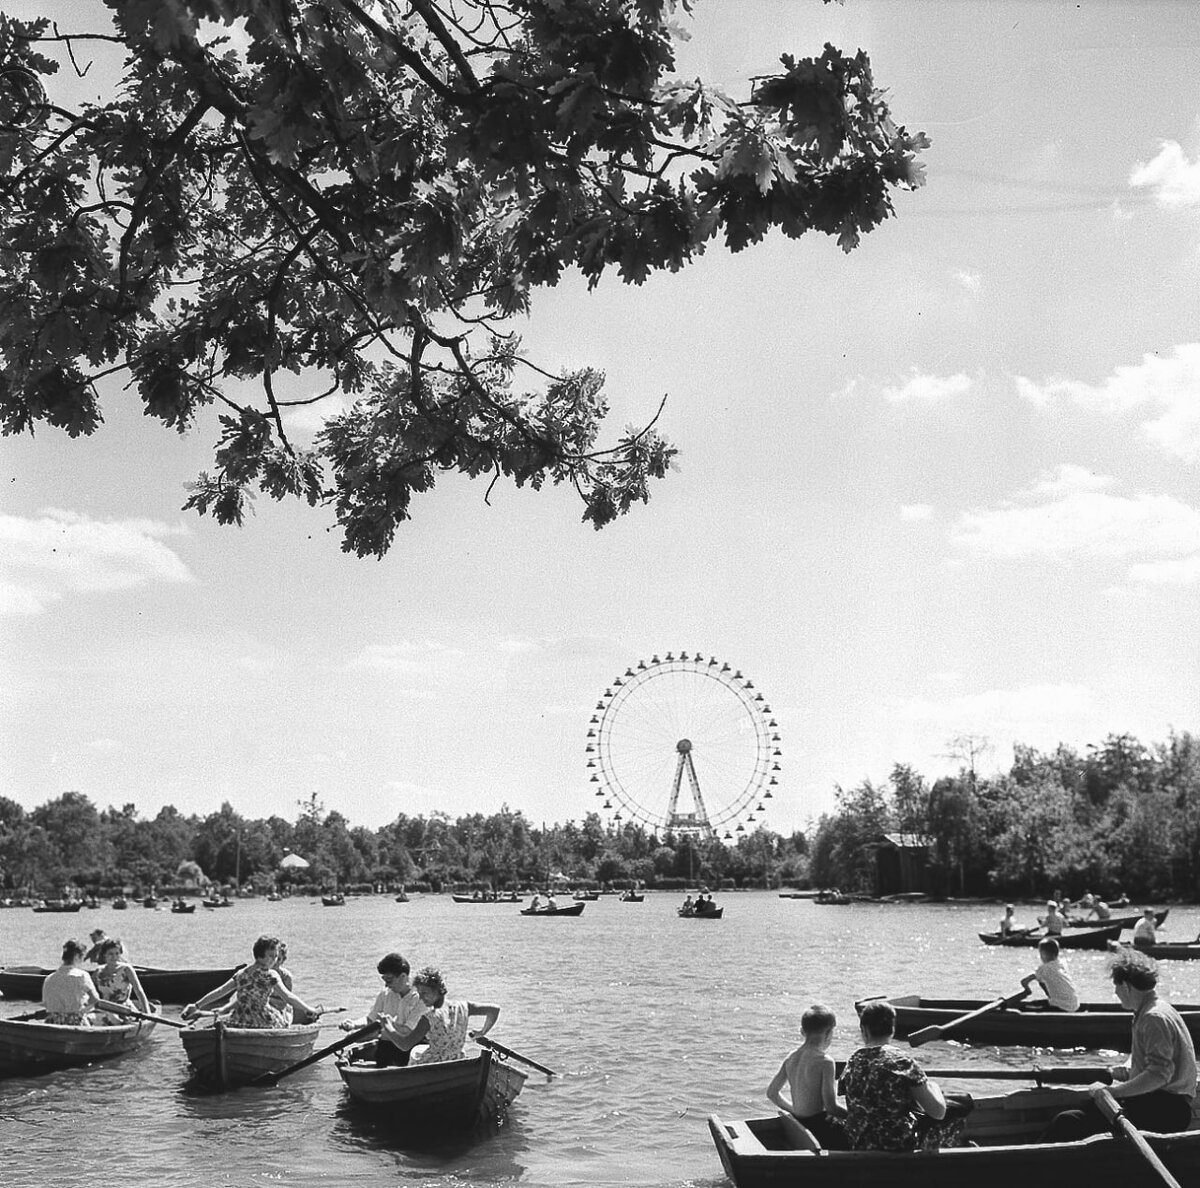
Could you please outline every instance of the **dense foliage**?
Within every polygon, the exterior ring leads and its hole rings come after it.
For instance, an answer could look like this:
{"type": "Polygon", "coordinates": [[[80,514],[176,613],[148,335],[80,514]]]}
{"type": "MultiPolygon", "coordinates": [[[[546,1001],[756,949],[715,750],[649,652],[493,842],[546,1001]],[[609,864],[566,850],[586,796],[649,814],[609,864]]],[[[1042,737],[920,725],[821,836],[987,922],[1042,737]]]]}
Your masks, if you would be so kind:
{"type": "Polygon", "coordinates": [[[647,886],[838,886],[846,890],[875,891],[874,845],[889,831],[927,841],[931,892],[944,895],[1043,896],[1056,889],[1075,899],[1088,890],[1113,897],[1119,889],[1139,899],[1200,901],[1200,739],[1183,732],[1149,748],[1128,735],[1112,736],[1080,753],[1062,745],[1049,754],[1018,746],[1009,771],[985,777],[975,772],[975,751],[958,775],[929,783],[909,766],[896,765],[886,783],[838,790],[838,810],[821,817],[809,832],[783,837],[762,828],[733,844],[652,834],[636,824],[608,829],[596,814],[561,824],[533,826],[521,812],[506,808],[493,814],[406,816],[375,830],[353,825],[312,796],[300,804],[297,820],[244,818],[227,803],[207,817],[185,817],[169,806],[145,820],[132,805],[98,811],[86,796],[71,791],[30,811],[0,796],[0,885],[7,895],[19,890],[105,889],[235,882],[262,890],[292,882],[311,888],[335,885],[538,886],[560,877],[573,884],[641,882],[647,886]],[[280,869],[280,861],[291,851],[311,863],[307,870],[280,869]]]}
{"type": "Polygon", "coordinates": [[[886,786],[865,782],[853,789],[839,789],[837,811],[822,817],[811,837],[810,877],[815,884],[871,890],[874,869],[870,843],[889,830],[926,839],[931,857],[931,891],[951,895],[1042,896],[1057,890],[1074,899],[1087,891],[1114,897],[1120,889],[1139,899],[1199,901],[1200,897],[1200,739],[1186,732],[1171,735],[1167,742],[1148,747],[1129,735],[1114,735],[1080,753],[1061,745],[1047,754],[1021,745],[1008,772],[984,778],[968,765],[956,776],[929,784],[909,767],[896,765],[886,786]]]}
{"type": "Polygon", "coordinates": [[[597,528],[646,498],[676,452],[649,424],[603,447],[603,377],[588,367],[551,375],[526,358],[506,324],[529,310],[532,294],[574,268],[593,285],[609,270],[631,284],[687,265],[718,237],[735,252],[775,231],[832,234],[847,252],[892,212],[891,192],[920,185],[923,137],[895,125],[864,53],[782,58],[778,73],[752,81],[745,99],[675,76],[674,19],[690,11],[690,0],[374,0],[104,0],[93,29],[0,17],[0,430],[11,435],[47,424],[75,436],[95,433],[102,419],[97,383],[110,375],[136,390],[147,415],[179,433],[196,426],[215,435],[215,470],[200,475],[185,506],[239,524],[255,491],[333,507],[348,552],[383,555],[416,494],[431,489],[439,472],[575,486],[597,528]],[[76,71],[108,72],[102,101],[76,104],[51,52],[65,49],[76,71]],[[323,401],[336,409],[310,449],[289,436],[289,413],[323,401]]]}
{"type": "Polygon", "coordinates": [[[560,876],[575,884],[642,882],[653,887],[692,884],[698,879],[763,884],[767,876],[795,878],[803,874],[804,836],[786,839],[761,831],[735,847],[652,835],[631,824],[614,833],[594,813],[577,822],[534,828],[522,813],[504,809],[493,815],[411,817],[403,814],[379,830],[353,826],[337,811],[327,812],[314,796],[301,804],[297,820],[243,818],[227,803],[207,817],[186,817],[166,806],[152,819],[140,819],[133,805],[99,811],[85,795],[71,791],[29,812],[0,796],[0,884],[6,894],[31,890],[59,894],[66,888],[105,894],[123,887],[140,893],[150,887],[240,883],[260,890],[297,885],[309,888],[367,885],[447,887],[543,885],[560,876]],[[297,869],[279,867],[288,852],[303,856],[310,866],[297,869]]]}

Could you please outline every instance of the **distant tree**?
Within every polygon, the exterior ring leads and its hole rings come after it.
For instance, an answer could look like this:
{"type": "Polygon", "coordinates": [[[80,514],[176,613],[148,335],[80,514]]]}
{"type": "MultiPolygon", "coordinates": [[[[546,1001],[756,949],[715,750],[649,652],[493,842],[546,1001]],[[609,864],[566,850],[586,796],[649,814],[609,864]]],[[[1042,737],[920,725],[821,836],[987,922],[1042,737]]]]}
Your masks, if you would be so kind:
{"type": "Polygon", "coordinates": [[[611,268],[629,283],[687,265],[719,237],[735,252],[777,229],[794,238],[812,230],[834,236],[847,252],[892,212],[891,191],[920,185],[923,137],[896,126],[864,52],[791,58],[737,99],[706,83],[674,80],[673,17],[692,0],[462,0],[454,5],[412,0],[106,0],[111,19],[84,30],[0,17],[0,423],[8,434],[47,424],[81,436],[102,423],[96,383],[115,374],[137,390],[146,413],[177,432],[199,424],[217,435],[214,470],[200,475],[185,506],[240,524],[255,490],[333,507],[348,552],[382,556],[418,494],[446,470],[531,485],[571,483],[597,528],[649,496],[649,481],[665,474],[675,450],[649,426],[602,446],[603,377],[587,367],[551,375],[526,358],[504,324],[529,308],[533,291],[575,267],[594,285],[611,268]],[[103,101],[71,107],[45,49],[102,54],[107,39],[114,55],[103,101]],[[287,414],[338,393],[356,402],[328,419],[311,450],[290,440],[287,414]]]}

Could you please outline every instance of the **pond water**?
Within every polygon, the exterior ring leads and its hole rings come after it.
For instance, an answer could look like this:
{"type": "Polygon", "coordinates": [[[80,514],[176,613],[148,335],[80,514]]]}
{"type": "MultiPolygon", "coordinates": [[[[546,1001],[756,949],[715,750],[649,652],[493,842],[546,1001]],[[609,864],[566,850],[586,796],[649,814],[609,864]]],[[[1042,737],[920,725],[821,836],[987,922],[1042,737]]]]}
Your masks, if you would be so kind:
{"type": "MultiPolygon", "coordinates": [[[[452,996],[502,1004],[494,1038],[558,1071],[553,1081],[532,1071],[505,1125],[493,1135],[424,1151],[405,1150],[352,1109],[331,1059],[269,1088],[244,1088],[219,1096],[192,1088],[177,1031],[161,1026],[145,1049],[105,1065],[0,1083],[0,1154],[6,1182],[17,1185],[298,1186],[422,1184],[434,1188],[517,1183],[540,1186],[607,1185],[715,1188],[727,1184],[705,1125],[711,1111],[733,1119],[770,1111],[764,1088],[798,1034],[800,1012],[814,1000],[826,1001],[840,1017],[833,1053],[843,1058],[855,1047],[854,999],[877,993],[990,998],[1014,992],[1036,963],[1035,950],[987,948],[975,933],[994,928],[1002,909],[991,905],[819,905],[766,892],[724,894],[722,921],[678,919],[679,896],[649,893],[641,905],[602,896],[575,919],[528,919],[512,905],[455,905],[448,896],[417,897],[403,905],[387,897],[350,898],[342,908],[324,908],[318,900],[240,900],[230,909],[179,915],[136,907],[53,916],[17,909],[0,912],[0,963],[56,965],[63,941],[99,927],[123,939],[134,963],[164,967],[231,966],[247,959],[258,934],[286,939],[298,991],[308,1002],[364,1013],[380,986],[374,962],[389,949],[442,969],[452,996]]],[[[971,1049],[944,1042],[922,1048],[926,1063],[1028,1063],[1029,1050],[971,1049]]],[[[1102,954],[1071,953],[1069,964],[1084,1000],[1113,1001],[1102,954]]],[[[1162,986],[1175,1001],[1200,1002],[1200,963],[1162,963],[1162,986]]],[[[1200,922],[1200,908],[1174,908],[1163,933],[1167,939],[1192,939],[1200,922]]],[[[18,1014],[30,1005],[4,1001],[0,1013],[18,1014]]]]}

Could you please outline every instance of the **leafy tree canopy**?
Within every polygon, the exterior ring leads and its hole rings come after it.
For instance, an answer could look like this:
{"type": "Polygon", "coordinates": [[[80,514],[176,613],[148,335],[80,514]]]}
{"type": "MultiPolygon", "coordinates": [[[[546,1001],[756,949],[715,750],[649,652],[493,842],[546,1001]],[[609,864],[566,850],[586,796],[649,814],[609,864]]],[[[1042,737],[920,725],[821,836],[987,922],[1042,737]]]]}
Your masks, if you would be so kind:
{"type": "Polygon", "coordinates": [[[648,497],[649,480],[663,476],[675,451],[651,425],[602,445],[603,377],[590,368],[550,375],[527,358],[506,324],[529,309],[532,292],[575,268],[593,285],[611,268],[629,283],[688,264],[718,237],[736,252],[777,228],[793,238],[813,229],[834,236],[847,252],[892,212],[890,191],[922,183],[917,157],[927,140],[894,124],[866,57],[827,46],[817,58],[782,57],[779,73],[754,80],[743,99],[674,75],[673,20],[690,12],[688,0],[227,0],[104,0],[112,22],[99,30],[0,19],[0,426],[9,435],[47,424],[75,436],[95,433],[102,419],[96,382],[114,374],[138,392],[146,414],[180,433],[199,423],[215,432],[213,470],[200,474],[184,506],[239,524],[255,491],[332,507],[348,552],[383,555],[412,503],[444,470],[531,485],[573,483],[596,528],[648,497]],[[120,76],[102,103],[69,104],[51,43],[78,69],[103,41],[124,52],[120,76]],[[289,440],[287,412],[338,394],[353,404],[330,416],[310,449],[289,440]]]}

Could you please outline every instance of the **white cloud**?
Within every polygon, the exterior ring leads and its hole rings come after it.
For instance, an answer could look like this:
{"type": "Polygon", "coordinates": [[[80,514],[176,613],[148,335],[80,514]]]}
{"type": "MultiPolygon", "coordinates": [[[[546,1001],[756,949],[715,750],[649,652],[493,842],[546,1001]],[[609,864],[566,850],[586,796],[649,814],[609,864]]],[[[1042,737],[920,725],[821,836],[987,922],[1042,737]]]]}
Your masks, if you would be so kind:
{"type": "Polygon", "coordinates": [[[290,432],[314,436],[323,428],[326,421],[331,417],[343,414],[353,406],[354,401],[337,394],[332,394],[311,404],[292,407],[286,410],[283,415],[284,427],[290,432]]]}
{"type": "Polygon", "coordinates": [[[1114,479],[1110,476],[1099,475],[1085,467],[1068,463],[1058,464],[1054,470],[1036,481],[1029,491],[1031,495],[1051,498],[1064,496],[1075,492],[1100,490],[1112,485],[1114,479]]]}
{"type": "Polygon", "coordinates": [[[1162,141],[1157,155],[1148,162],[1136,164],[1131,171],[1129,181],[1130,188],[1145,188],[1151,190],[1156,204],[1162,209],[1181,209],[1200,205],[1200,161],[1192,162],[1187,159],[1181,146],[1176,141],[1162,141]]]}
{"type": "Polygon", "coordinates": [[[951,542],[977,556],[1010,559],[1038,556],[1066,559],[1080,556],[1091,558],[1126,558],[1156,554],[1182,558],[1200,550],[1200,510],[1171,497],[1141,494],[1127,498],[1094,490],[1076,490],[1027,506],[1009,502],[993,510],[965,513],[951,531],[951,542]]]}
{"type": "Polygon", "coordinates": [[[1186,586],[1200,584],[1200,551],[1189,557],[1134,564],[1130,569],[1129,576],[1132,581],[1146,585],[1169,586],[1186,586]]]}
{"type": "Polygon", "coordinates": [[[1150,415],[1141,424],[1142,435],[1149,444],[1169,455],[1191,463],[1200,461],[1200,342],[1177,345],[1170,356],[1146,354],[1138,365],[1118,366],[1102,383],[1094,385],[1071,379],[1049,379],[1039,382],[1020,376],[1014,377],[1017,392],[1024,399],[1044,409],[1059,400],[1069,401],[1082,408],[1115,418],[1143,409],[1150,415]]]}
{"type": "Polygon", "coordinates": [[[902,522],[919,522],[931,520],[934,512],[933,506],[929,504],[919,503],[902,505],[899,510],[899,516],[902,522]]]}
{"type": "Polygon", "coordinates": [[[92,594],[127,590],[155,582],[183,583],[193,579],[184,562],[159,538],[189,534],[185,527],[141,519],[100,521],[79,513],[48,508],[34,518],[0,515],[0,566],[5,574],[0,583],[0,613],[35,614],[72,594],[92,594]]]}
{"type": "Polygon", "coordinates": [[[982,285],[980,274],[957,269],[951,273],[953,279],[963,288],[972,293],[980,292],[982,285]]]}
{"type": "Polygon", "coordinates": [[[971,389],[971,380],[964,372],[949,376],[926,375],[915,372],[901,385],[886,385],[881,390],[881,394],[888,403],[897,404],[913,402],[936,403],[965,395],[971,389]]]}

